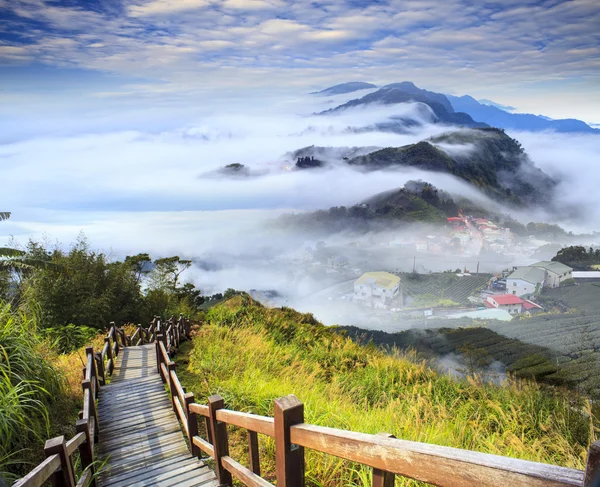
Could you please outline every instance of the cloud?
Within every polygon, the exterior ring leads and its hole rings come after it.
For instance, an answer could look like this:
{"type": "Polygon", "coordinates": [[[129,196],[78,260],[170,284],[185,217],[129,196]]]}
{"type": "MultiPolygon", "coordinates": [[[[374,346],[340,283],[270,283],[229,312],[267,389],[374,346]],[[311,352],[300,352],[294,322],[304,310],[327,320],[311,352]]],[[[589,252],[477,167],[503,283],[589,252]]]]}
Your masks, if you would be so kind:
{"type": "Polygon", "coordinates": [[[201,9],[208,6],[212,3],[210,0],[151,0],[151,1],[136,5],[131,5],[128,10],[130,16],[141,17],[146,16],[178,13],[193,10],[201,9]]]}
{"type": "MultiPolygon", "coordinates": [[[[600,9],[596,2],[586,1],[474,3],[468,0],[430,1],[387,1],[363,4],[340,2],[307,3],[278,0],[127,0],[119,7],[107,4],[78,4],[64,1],[16,0],[0,3],[4,24],[0,29],[0,63],[41,63],[63,69],[67,67],[113,73],[126,77],[144,77],[158,85],[168,83],[179,88],[182,95],[194,90],[200,76],[204,87],[218,91],[227,89],[264,90],[273,82],[292,88],[302,85],[306,91],[351,78],[364,77],[380,84],[408,79],[435,91],[472,94],[478,98],[505,99],[513,106],[555,117],[573,116],[593,121],[599,110],[599,57],[597,26],[600,21],[600,9]],[[589,102],[547,103],[573,94],[573,85],[589,102]]],[[[7,90],[19,90],[18,85],[10,85],[7,90]]]]}

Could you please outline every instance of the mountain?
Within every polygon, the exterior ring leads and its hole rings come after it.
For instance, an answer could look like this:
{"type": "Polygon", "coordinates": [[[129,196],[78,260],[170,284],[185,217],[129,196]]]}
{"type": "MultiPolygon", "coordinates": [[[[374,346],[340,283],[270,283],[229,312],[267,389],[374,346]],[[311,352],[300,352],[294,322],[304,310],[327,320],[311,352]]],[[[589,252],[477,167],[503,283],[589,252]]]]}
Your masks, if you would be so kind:
{"type": "Polygon", "coordinates": [[[316,95],[335,95],[349,93],[366,89],[370,89],[377,88],[377,86],[373,84],[364,82],[348,82],[332,86],[321,91],[310,93],[316,95]]]}
{"type": "Polygon", "coordinates": [[[453,175],[468,182],[478,189],[496,200],[520,206],[528,204],[550,205],[556,181],[535,166],[525,153],[519,142],[505,134],[502,129],[484,128],[450,132],[407,146],[386,148],[349,160],[347,164],[369,170],[406,166],[453,175]]]}
{"type": "Polygon", "coordinates": [[[600,133],[600,130],[591,127],[581,120],[571,119],[554,120],[540,115],[511,113],[501,109],[497,106],[492,106],[482,103],[467,95],[459,97],[450,95],[445,95],[455,110],[467,113],[475,119],[495,127],[512,130],[535,131],[542,131],[549,130],[559,132],[577,132],[600,133]]]}
{"type": "Polygon", "coordinates": [[[505,105],[500,104],[487,99],[481,99],[477,101],[483,105],[496,107],[496,108],[509,112],[516,110],[516,108],[511,106],[505,105]]]}
{"type": "MultiPolygon", "coordinates": [[[[445,95],[421,89],[410,82],[404,82],[387,85],[372,93],[368,94],[361,98],[352,100],[335,108],[320,113],[327,114],[339,112],[349,108],[372,104],[386,105],[418,102],[428,106],[434,114],[434,123],[444,123],[469,127],[487,127],[487,124],[475,121],[470,115],[455,111],[452,105],[445,95]]],[[[396,122],[389,122],[376,126],[377,130],[404,131],[408,121],[399,118],[396,122]]]]}

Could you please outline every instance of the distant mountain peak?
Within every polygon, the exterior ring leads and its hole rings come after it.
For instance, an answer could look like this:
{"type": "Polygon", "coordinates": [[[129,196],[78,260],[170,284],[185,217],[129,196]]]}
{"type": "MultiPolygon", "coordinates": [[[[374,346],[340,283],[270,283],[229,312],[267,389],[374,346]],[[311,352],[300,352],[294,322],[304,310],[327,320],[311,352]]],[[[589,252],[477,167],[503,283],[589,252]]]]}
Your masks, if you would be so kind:
{"type": "Polygon", "coordinates": [[[479,99],[481,100],[477,100],[477,102],[483,105],[491,106],[508,112],[512,112],[516,110],[516,108],[511,106],[500,104],[492,101],[488,99],[479,99]]]}
{"type": "MultiPolygon", "coordinates": [[[[406,81],[398,83],[388,84],[373,92],[366,95],[361,98],[352,100],[335,108],[326,111],[321,113],[335,113],[349,108],[373,103],[387,105],[407,103],[421,103],[430,107],[436,118],[434,122],[470,127],[487,127],[487,124],[475,121],[466,113],[455,112],[454,108],[445,95],[421,89],[411,82],[406,81]]],[[[399,131],[405,130],[410,121],[402,119],[388,122],[375,127],[382,130],[399,131]]],[[[413,120],[412,125],[419,124],[413,120]]]]}
{"type": "Polygon", "coordinates": [[[349,93],[362,90],[369,89],[373,89],[378,87],[374,84],[358,81],[353,82],[348,82],[332,86],[320,91],[310,93],[316,95],[332,95],[349,93]]]}

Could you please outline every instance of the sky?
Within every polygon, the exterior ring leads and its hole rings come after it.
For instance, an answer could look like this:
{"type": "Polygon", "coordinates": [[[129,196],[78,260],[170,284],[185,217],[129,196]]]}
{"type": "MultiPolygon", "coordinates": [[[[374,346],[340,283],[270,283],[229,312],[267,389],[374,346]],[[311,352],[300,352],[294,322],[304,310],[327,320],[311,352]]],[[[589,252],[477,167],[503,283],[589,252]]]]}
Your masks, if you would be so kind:
{"type": "Polygon", "coordinates": [[[467,94],[516,107],[519,112],[542,114],[555,118],[578,118],[591,123],[600,123],[600,5],[597,0],[436,0],[346,0],[320,1],[256,0],[0,0],[0,104],[3,115],[18,120],[39,110],[92,110],[108,106],[126,107],[141,103],[172,108],[216,97],[237,98],[312,91],[340,82],[359,80],[382,84],[411,80],[420,87],[449,94],[467,94]]]}
{"type": "MultiPolygon", "coordinates": [[[[323,171],[293,171],[294,151],[308,146],[384,148],[412,144],[449,130],[447,126],[431,123],[434,115],[416,104],[356,107],[343,112],[315,115],[371,91],[324,97],[308,94],[343,81],[367,81],[380,85],[408,80],[429,91],[483,98],[527,112],[558,118],[571,117],[600,124],[600,5],[597,0],[492,2],[463,0],[289,2],[281,0],[0,0],[0,211],[12,211],[12,219],[0,223],[0,245],[24,245],[31,238],[67,248],[83,231],[93,247],[118,258],[144,251],[156,258],[177,254],[194,259],[245,262],[244,271],[224,271],[219,276],[196,268],[193,279],[200,286],[215,289],[290,280],[286,274],[264,276],[255,271],[254,256],[294,252],[311,243],[309,234],[295,237],[273,235],[264,224],[285,213],[354,205],[378,193],[402,187],[408,180],[423,179],[446,191],[492,205],[472,187],[448,175],[415,170],[363,174],[341,164],[323,171]],[[403,134],[362,129],[400,116],[418,122],[403,134]],[[231,163],[245,163],[252,175],[244,179],[218,176],[220,168],[231,163]]],[[[561,182],[555,198],[559,204],[587,209],[579,217],[559,221],[542,209],[515,215],[524,221],[552,221],[576,232],[600,230],[599,134],[509,133],[521,142],[534,164],[561,182]]]]}

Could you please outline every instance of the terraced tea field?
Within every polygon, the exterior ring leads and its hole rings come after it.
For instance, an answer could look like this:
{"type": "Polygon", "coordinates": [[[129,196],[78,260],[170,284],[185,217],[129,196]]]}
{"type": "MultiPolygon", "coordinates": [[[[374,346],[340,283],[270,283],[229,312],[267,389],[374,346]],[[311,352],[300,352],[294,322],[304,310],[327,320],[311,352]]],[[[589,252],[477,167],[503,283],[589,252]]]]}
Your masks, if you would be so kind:
{"type": "Polygon", "coordinates": [[[514,320],[510,322],[493,322],[488,325],[489,329],[503,335],[529,344],[546,348],[557,354],[555,358],[559,362],[559,367],[556,373],[548,377],[548,379],[574,384],[596,397],[600,398],[600,313],[594,314],[570,314],[543,316],[514,320]]]}
{"type": "Polygon", "coordinates": [[[405,290],[412,296],[425,295],[430,295],[442,299],[448,299],[463,305],[469,304],[468,297],[474,294],[485,287],[492,276],[491,274],[483,274],[459,277],[452,273],[416,274],[404,273],[400,275],[405,290]]]}
{"type": "Polygon", "coordinates": [[[544,305],[551,305],[556,302],[562,303],[570,308],[576,308],[583,311],[600,313],[600,283],[588,283],[545,290],[540,297],[544,305]]]}

